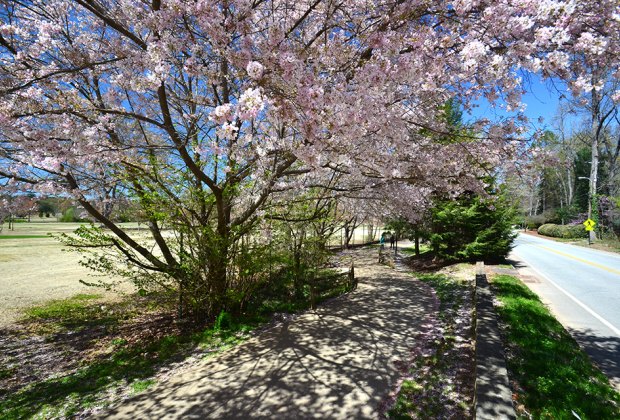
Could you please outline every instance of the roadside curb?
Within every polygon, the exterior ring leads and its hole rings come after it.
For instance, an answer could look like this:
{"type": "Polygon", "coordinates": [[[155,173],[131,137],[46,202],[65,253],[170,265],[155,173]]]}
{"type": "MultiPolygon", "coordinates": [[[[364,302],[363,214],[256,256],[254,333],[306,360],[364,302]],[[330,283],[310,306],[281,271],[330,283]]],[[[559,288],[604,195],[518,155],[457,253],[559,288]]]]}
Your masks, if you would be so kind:
{"type": "Polygon", "coordinates": [[[490,419],[517,419],[512,402],[512,395],[508,378],[503,347],[496,315],[493,306],[493,296],[488,285],[483,262],[477,262],[476,268],[475,306],[476,310],[475,330],[476,344],[476,375],[474,404],[475,408],[475,418],[483,420],[490,419]]]}

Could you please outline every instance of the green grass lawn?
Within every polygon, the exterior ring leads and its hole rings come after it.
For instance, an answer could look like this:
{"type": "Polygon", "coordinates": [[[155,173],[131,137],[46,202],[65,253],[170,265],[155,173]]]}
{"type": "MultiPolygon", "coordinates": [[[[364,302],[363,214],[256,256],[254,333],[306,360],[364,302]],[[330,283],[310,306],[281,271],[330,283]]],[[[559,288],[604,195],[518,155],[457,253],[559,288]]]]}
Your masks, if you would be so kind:
{"type": "Polygon", "coordinates": [[[92,311],[88,302],[94,300],[100,299],[102,295],[96,294],[78,294],[70,298],[50,301],[45,304],[28,308],[25,312],[29,318],[45,320],[62,319],[70,319],[79,322],[83,321],[90,316],[92,311]]]}
{"type": "Polygon", "coordinates": [[[496,308],[505,329],[505,337],[507,348],[507,360],[510,377],[519,385],[516,391],[519,414],[525,418],[565,419],[574,418],[572,411],[584,419],[620,419],[620,394],[611,387],[607,378],[593,365],[588,357],[564,328],[551,314],[534,293],[516,278],[506,275],[497,275],[492,278],[492,287],[501,304],[496,308]]]}

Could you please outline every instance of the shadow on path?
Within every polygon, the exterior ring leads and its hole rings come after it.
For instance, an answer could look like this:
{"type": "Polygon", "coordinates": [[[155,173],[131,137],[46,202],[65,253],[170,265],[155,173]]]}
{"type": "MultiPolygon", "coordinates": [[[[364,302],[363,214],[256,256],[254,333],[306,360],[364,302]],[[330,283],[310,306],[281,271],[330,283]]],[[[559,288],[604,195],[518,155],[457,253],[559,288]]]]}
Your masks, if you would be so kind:
{"type": "Polygon", "coordinates": [[[378,406],[399,377],[398,366],[400,361],[406,360],[415,344],[415,335],[433,320],[433,293],[429,287],[407,275],[376,264],[374,249],[349,252],[356,260],[356,273],[359,279],[358,289],[346,296],[332,300],[314,311],[308,312],[287,323],[277,326],[234,348],[207,360],[190,371],[186,371],[144,393],[125,401],[120,405],[102,414],[106,417],[133,418],[376,418],[378,406]]]}
{"type": "Polygon", "coordinates": [[[618,337],[602,336],[589,329],[578,330],[571,328],[569,330],[570,333],[590,357],[609,378],[616,389],[620,390],[620,340],[618,337]]]}

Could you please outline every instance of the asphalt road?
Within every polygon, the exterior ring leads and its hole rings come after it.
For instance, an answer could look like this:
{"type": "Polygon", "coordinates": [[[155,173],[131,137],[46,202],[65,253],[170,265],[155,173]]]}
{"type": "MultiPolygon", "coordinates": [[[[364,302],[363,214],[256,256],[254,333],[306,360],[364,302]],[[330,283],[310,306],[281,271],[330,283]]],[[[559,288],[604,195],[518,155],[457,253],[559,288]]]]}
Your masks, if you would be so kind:
{"type": "Polygon", "coordinates": [[[521,233],[516,240],[516,245],[510,256],[525,282],[551,309],[559,320],[571,333],[584,349],[609,377],[616,386],[620,388],[620,255],[553,241],[521,233]]]}

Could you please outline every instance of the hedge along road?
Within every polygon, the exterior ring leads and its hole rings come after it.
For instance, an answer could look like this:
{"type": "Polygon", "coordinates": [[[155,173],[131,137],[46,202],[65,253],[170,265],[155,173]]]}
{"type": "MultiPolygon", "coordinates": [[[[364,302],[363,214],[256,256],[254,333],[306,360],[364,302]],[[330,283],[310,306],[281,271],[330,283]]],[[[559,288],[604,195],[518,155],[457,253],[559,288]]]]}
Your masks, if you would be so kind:
{"type": "Polygon", "coordinates": [[[420,334],[434,330],[438,300],[430,288],[413,277],[377,264],[377,248],[354,250],[358,290],[320,305],[317,310],[307,312],[290,321],[274,327],[226,352],[214,356],[143,393],[128,400],[102,414],[101,418],[310,418],[377,418],[381,404],[398,381],[399,374],[409,361],[412,349],[420,345],[420,334]]]}
{"type": "Polygon", "coordinates": [[[547,303],[560,321],[614,383],[616,387],[620,387],[620,255],[558,242],[528,235],[520,234],[510,258],[519,262],[517,266],[527,285],[547,303]]]}

